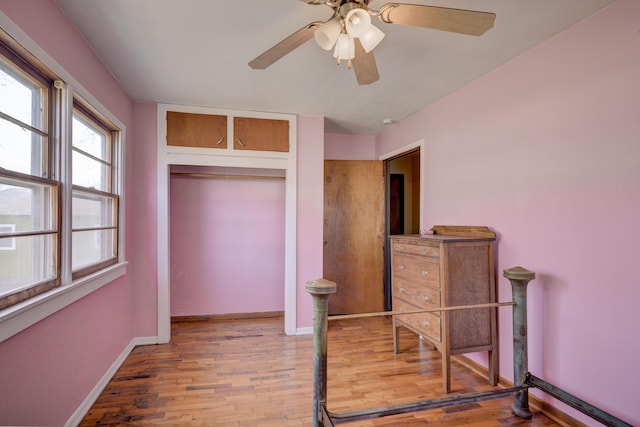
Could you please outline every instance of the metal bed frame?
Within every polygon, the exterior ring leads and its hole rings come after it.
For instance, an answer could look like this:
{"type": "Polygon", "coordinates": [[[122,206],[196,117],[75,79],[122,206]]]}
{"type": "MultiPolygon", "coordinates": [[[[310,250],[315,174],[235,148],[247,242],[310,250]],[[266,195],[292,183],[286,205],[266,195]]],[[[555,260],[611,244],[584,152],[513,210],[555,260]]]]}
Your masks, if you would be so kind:
{"type": "MultiPolygon", "coordinates": [[[[527,419],[533,417],[529,407],[528,388],[537,388],[605,425],[615,427],[632,427],[628,423],[541,379],[528,372],[527,325],[527,284],[535,278],[535,273],[521,267],[513,267],[502,272],[512,285],[512,302],[482,304],[487,307],[513,306],[513,336],[514,382],[513,387],[459,395],[404,404],[340,413],[333,413],[327,409],[327,337],[328,321],[332,319],[343,319],[393,315],[398,312],[386,312],[355,315],[328,316],[328,304],[330,295],[337,291],[337,283],[324,279],[318,279],[306,283],[306,290],[313,298],[314,316],[313,391],[313,427],[332,427],[336,424],[464,404],[502,398],[513,395],[514,401],[511,409],[515,416],[527,419]]],[[[478,307],[477,306],[460,306],[411,311],[411,313],[434,311],[460,310],[478,307]]]]}

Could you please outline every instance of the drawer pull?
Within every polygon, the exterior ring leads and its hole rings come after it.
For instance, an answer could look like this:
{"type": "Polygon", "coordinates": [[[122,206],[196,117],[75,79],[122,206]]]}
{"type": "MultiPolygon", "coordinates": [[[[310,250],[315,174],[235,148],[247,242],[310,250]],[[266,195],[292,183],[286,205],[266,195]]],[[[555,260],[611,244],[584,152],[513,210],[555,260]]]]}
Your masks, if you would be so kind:
{"type": "Polygon", "coordinates": [[[399,251],[404,251],[405,247],[402,245],[398,245],[397,248],[399,251]]]}
{"type": "Polygon", "coordinates": [[[423,276],[427,276],[428,275],[428,271],[424,270],[422,270],[422,274],[423,276]]]}
{"type": "Polygon", "coordinates": [[[423,297],[423,301],[426,302],[430,302],[431,300],[429,296],[426,295],[423,297]]]}
{"type": "Polygon", "coordinates": [[[429,254],[429,250],[427,249],[423,249],[422,253],[423,255],[427,255],[429,254]]]}
{"type": "Polygon", "coordinates": [[[222,136],[218,142],[216,142],[216,145],[220,145],[224,140],[224,135],[223,138],[222,136]]]}
{"type": "Polygon", "coordinates": [[[423,325],[424,327],[428,327],[429,326],[429,322],[427,321],[423,321],[423,325]]]}
{"type": "Polygon", "coordinates": [[[401,293],[405,293],[405,289],[404,287],[400,287],[399,290],[401,293]]]}
{"type": "Polygon", "coordinates": [[[405,266],[403,265],[399,265],[399,269],[402,270],[406,269],[405,268],[405,266]]]}

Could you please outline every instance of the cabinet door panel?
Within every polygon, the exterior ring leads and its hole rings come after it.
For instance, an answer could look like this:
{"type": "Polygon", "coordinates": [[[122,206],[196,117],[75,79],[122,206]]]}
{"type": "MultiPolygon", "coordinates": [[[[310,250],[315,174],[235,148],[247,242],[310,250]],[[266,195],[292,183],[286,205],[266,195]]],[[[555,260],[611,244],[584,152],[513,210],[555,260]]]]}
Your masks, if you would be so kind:
{"type": "Polygon", "coordinates": [[[285,120],[265,119],[238,117],[234,117],[234,149],[239,150],[253,150],[264,151],[289,152],[289,121],[285,120]]]}
{"type": "Polygon", "coordinates": [[[227,149],[227,117],[218,115],[186,113],[168,111],[167,114],[167,145],[174,146],[178,146],[204,148],[214,148],[227,149]]]}

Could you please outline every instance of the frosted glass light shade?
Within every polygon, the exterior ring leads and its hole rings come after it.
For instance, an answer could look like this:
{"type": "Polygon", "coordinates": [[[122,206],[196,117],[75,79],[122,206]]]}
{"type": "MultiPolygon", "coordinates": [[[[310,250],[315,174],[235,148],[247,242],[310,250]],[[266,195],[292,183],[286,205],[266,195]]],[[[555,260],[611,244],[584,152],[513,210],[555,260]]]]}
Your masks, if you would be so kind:
{"type": "Polygon", "coordinates": [[[339,19],[335,18],[326,22],[319,27],[314,33],[314,37],[317,43],[322,49],[326,50],[330,50],[335,45],[342,30],[342,27],[339,19]]]}
{"type": "Polygon", "coordinates": [[[365,10],[360,8],[356,8],[351,10],[346,14],[345,21],[345,28],[348,34],[354,38],[358,38],[365,34],[370,29],[371,25],[371,17],[369,13],[365,10]]]}
{"type": "Polygon", "coordinates": [[[372,50],[381,42],[385,35],[380,29],[373,25],[370,25],[370,29],[364,34],[359,38],[364,50],[368,53],[372,50]]]}
{"type": "Polygon", "coordinates": [[[350,35],[342,33],[339,37],[335,47],[333,56],[339,60],[352,60],[355,56],[355,46],[354,39],[350,35]]]}

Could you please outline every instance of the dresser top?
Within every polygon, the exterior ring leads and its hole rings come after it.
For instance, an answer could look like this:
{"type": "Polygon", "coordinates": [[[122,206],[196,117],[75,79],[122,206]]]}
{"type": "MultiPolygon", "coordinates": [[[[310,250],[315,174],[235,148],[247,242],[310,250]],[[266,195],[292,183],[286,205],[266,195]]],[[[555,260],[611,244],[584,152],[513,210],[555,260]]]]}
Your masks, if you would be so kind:
{"type": "Polygon", "coordinates": [[[436,225],[431,228],[430,233],[424,236],[416,234],[408,235],[392,235],[391,238],[398,239],[405,239],[419,241],[446,242],[447,241],[494,241],[496,237],[495,233],[486,226],[462,226],[436,225]]]}
{"type": "Polygon", "coordinates": [[[434,235],[429,235],[423,236],[416,234],[412,234],[408,235],[392,235],[388,237],[393,240],[398,240],[409,241],[417,243],[422,242],[445,242],[468,241],[495,241],[495,237],[485,237],[463,236],[434,235]]]}

